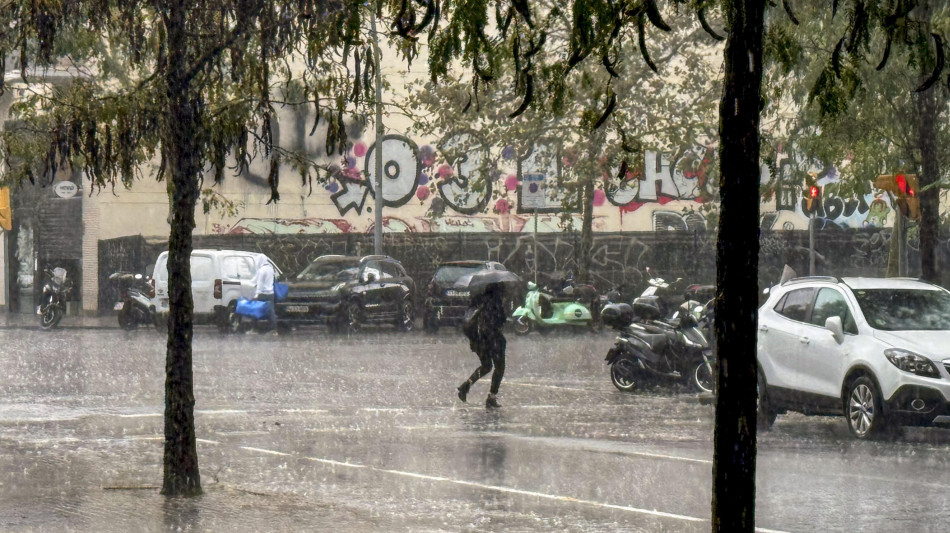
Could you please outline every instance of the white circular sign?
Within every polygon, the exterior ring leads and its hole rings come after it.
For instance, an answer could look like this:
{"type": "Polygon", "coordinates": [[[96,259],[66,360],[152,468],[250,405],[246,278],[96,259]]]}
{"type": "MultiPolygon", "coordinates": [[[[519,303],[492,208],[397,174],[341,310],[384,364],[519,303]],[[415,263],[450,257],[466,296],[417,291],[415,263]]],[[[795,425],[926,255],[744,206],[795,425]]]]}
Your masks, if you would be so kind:
{"type": "Polygon", "coordinates": [[[55,194],[61,198],[72,198],[77,194],[78,190],[78,186],[74,183],[67,181],[57,182],[53,187],[55,194]]]}

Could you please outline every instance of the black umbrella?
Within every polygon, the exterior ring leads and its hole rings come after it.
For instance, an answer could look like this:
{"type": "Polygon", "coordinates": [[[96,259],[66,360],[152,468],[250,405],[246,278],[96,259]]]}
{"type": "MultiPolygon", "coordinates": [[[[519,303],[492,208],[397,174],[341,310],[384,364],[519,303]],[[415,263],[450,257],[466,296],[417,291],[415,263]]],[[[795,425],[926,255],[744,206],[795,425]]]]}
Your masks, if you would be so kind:
{"type": "Polygon", "coordinates": [[[520,288],[522,284],[522,280],[515,274],[509,271],[499,270],[482,270],[473,274],[464,276],[457,281],[454,286],[458,289],[464,290],[468,290],[472,296],[476,296],[485,292],[492,287],[500,287],[510,294],[515,294],[520,288]]]}

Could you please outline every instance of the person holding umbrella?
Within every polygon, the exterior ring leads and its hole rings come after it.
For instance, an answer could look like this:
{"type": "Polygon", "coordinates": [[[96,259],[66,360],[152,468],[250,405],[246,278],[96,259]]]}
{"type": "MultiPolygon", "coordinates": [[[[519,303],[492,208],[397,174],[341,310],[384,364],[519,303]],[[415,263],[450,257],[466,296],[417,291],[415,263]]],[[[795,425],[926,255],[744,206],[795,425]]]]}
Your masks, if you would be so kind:
{"type": "Polygon", "coordinates": [[[507,318],[504,301],[507,286],[520,282],[519,278],[512,273],[496,271],[472,275],[468,283],[471,296],[471,302],[463,323],[463,332],[469,340],[471,348],[479,358],[480,365],[467,380],[457,388],[458,398],[465,403],[471,386],[480,378],[492,372],[490,391],[486,401],[486,408],[491,409],[501,407],[496,398],[505,370],[506,340],[501,330],[507,318]]]}

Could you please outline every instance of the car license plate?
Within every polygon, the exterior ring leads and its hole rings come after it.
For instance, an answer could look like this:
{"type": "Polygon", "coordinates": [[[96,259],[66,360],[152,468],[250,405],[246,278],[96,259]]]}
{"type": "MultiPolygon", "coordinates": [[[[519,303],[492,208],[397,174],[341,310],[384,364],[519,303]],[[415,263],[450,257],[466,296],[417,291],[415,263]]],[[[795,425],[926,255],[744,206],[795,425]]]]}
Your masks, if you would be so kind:
{"type": "Polygon", "coordinates": [[[286,312],[295,313],[305,313],[309,312],[309,306],[292,305],[285,307],[286,312]]]}
{"type": "Polygon", "coordinates": [[[469,291],[468,291],[447,290],[445,294],[450,297],[467,297],[470,295],[469,291]]]}
{"type": "Polygon", "coordinates": [[[119,301],[114,305],[114,309],[115,311],[119,311],[123,309],[124,305],[124,302],[119,301]]]}

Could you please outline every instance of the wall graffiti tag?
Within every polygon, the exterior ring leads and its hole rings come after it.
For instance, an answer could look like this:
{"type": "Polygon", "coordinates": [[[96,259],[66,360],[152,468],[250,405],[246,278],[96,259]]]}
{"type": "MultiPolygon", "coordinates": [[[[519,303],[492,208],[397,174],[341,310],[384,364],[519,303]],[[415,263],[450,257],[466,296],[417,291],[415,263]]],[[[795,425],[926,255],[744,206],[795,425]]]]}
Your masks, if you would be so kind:
{"type": "Polygon", "coordinates": [[[439,145],[439,151],[442,152],[452,173],[445,171],[438,189],[441,196],[452,209],[463,214],[470,215],[483,212],[492,196],[492,172],[487,168],[490,161],[489,150],[473,132],[455,132],[443,138],[439,145]]]}

